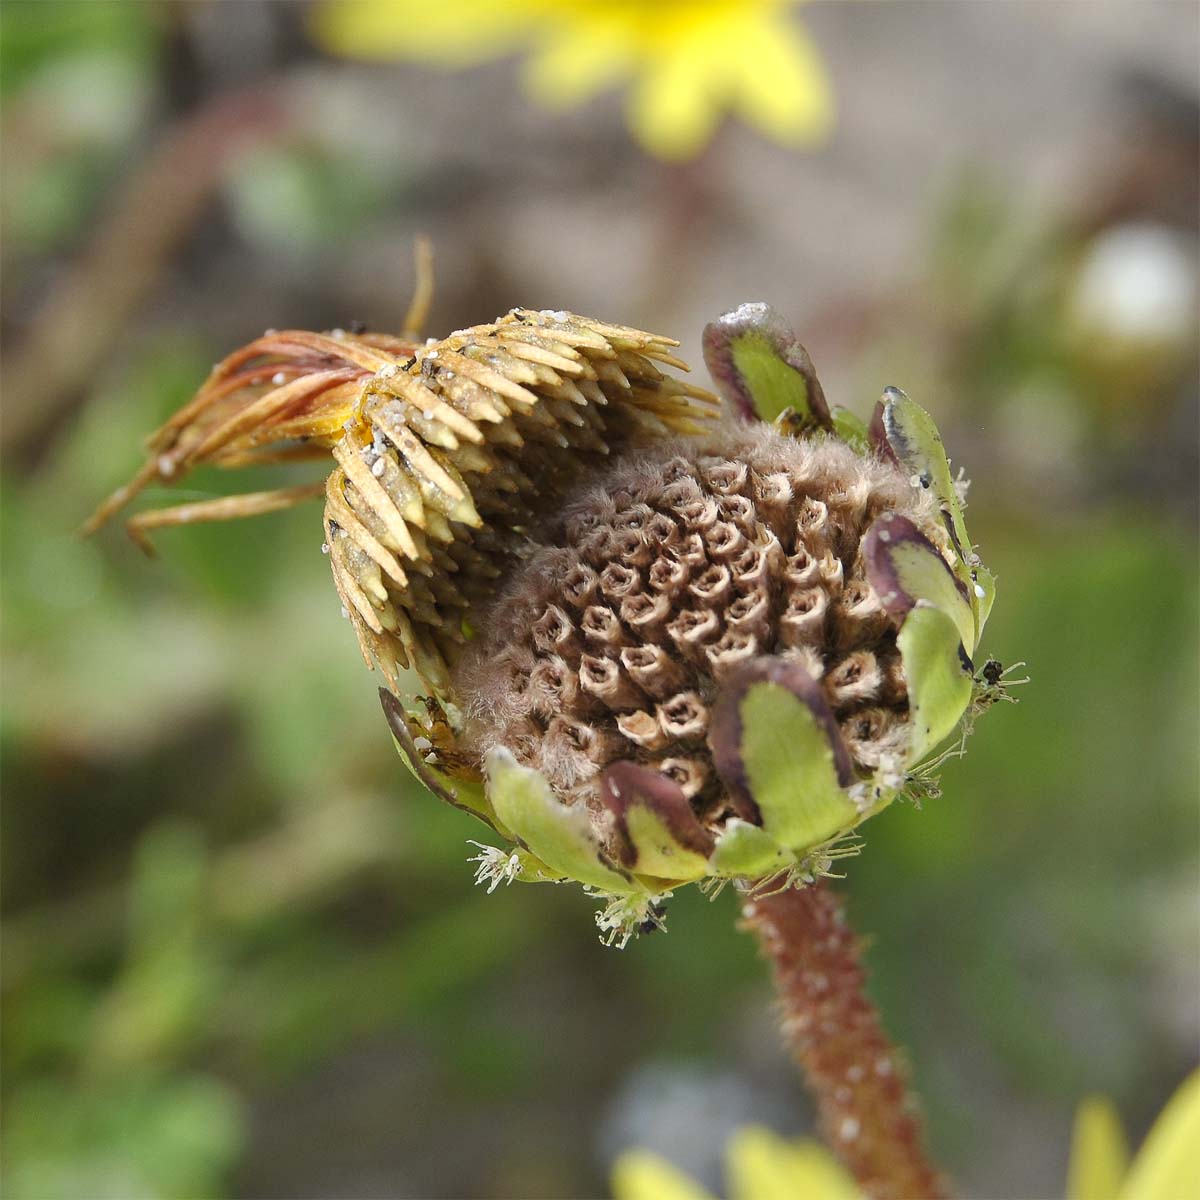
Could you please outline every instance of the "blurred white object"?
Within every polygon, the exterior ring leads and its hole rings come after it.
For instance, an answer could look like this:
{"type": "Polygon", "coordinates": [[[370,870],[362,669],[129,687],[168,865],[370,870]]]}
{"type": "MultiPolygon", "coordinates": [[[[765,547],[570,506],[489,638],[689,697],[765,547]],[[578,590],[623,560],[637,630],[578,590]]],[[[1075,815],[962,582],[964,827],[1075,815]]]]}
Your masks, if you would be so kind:
{"type": "Polygon", "coordinates": [[[1196,327],[1197,309],[1196,250],[1195,239],[1165,225],[1150,223],[1127,223],[1100,234],[1089,247],[1079,273],[1072,304],[1075,320],[1090,332],[1122,340],[1157,342],[1172,342],[1192,336],[1196,327]]]}

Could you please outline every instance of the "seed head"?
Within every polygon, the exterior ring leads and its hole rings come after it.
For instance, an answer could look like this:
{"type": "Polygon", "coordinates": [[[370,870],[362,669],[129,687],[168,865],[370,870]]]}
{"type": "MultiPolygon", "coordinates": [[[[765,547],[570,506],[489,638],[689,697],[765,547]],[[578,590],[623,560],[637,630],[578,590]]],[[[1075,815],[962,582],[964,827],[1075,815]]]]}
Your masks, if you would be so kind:
{"type": "Polygon", "coordinates": [[[723,690],[766,656],[807,675],[816,685],[857,775],[885,768],[900,772],[908,736],[909,700],[897,637],[901,620],[885,608],[868,579],[862,539],[882,513],[903,514],[944,549],[949,542],[927,493],[912,488],[897,468],[830,438],[795,440],[768,426],[729,421],[703,438],[673,440],[628,455],[579,483],[562,510],[538,522],[495,599],[478,610],[477,629],[453,676],[452,691],[466,702],[465,740],[480,754],[504,746],[523,764],[540,770],[563,800],[586,807],[602,828],[610,818],[602,780],[609,765],[625,760],[660,773],[679,787],[705,831],[718,835],[730,817],[757,820],[753,798],[721,778],[722,730],[713,726],[723,690]]]}
{"type": "Polygon", "coordinates": [[[270,333],[218,365],[197,398],[150,439],[147,466],[97,512],[94,527],[149,481],[175,482],[192,466],[332,455],[334,466],[325,483],[141,514],[129,524],[139,538],[156,525],[267,512],[319,491],[325,497],[324,542],[338,593],[368,662],[383,671],[383,705],[402,757],[430,791],[486,821],[507,844],[477,856],[481,882],[575,879],[608,901],[598,920],[611,941],[663,924],[662,899],[683,882],[756,886],[826,874],[860,824],[901,794],[933,795],[937,748],[1004,692],[1003,669],[990,661],[977,678],[972,660],[995,591],[970,542],[963,517],[964,482],[953,477],[932,418],[899,390],[887,388],[869,424],[827,403],[806,351],[768,306],[748,303],[712,323],[704,333],[705,362],[725,401],[663,373],[659,365],[682,367],[668,338],[565,313],[524,311],[426,343],[374,334],[270,333]]]}
{"type": "MultiPolygon", "coordinates": [[[[963,517],[964,482],[954,478],[930,416],[895,388],[886,390],[869,426],[826,401],[806,351],[766,305],[745,305],[707,327],[705,361],[727,404],[723,418],[691,436],[630,439],[606,463],[576,462],[568,476],[540,476],[540,506],[507,532],[507,563],[469,608],[471,636],[454,660],[444,695],[406,713],[393,695],[384,701],[399,744],[419,777],[449,800],[477,812],[516,847],[503,861],[503,879],[576,879],[610,901],[597,918],[610,941],[661,923],[663,896],[687,880],[761,887],[827,873],[861,823],[902,794],[933,795],[937,748],[1003,692],[992,664],[976,678],[972,659],[995,589],[970,542],[963,517]]],[[[480,871],[493,884],[500,878],[481,858],[480,871]]]]}

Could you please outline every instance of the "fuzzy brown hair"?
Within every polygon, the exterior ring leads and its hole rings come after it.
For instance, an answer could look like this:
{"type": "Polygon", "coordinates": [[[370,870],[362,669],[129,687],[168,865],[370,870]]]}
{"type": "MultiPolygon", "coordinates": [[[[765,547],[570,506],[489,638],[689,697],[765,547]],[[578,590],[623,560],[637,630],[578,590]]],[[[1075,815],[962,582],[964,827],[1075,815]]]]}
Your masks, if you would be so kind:
{"type": "Polygon", "coordinates": [[[544,773],[564,799],[585,805],[605,821],[598,783],[605,766],[625,758],[651,767],[677,781],[703,823],[715,832],[730,813],[728,794],[717,775],[707,743],[711,710],[723,678],[762,655],[798,661],[821,686],[855,766],[865,775],[900,754],[907,738],[907,693],[896,640],[898,621],[884,610],[865,575],[859,543],[871,522],[886,511],[911,518],[945,553],[947,540],[929,497],[891,463],[863,456],[833,438],[793,440],[770,427],[729,421],[702,438],[675,439],[632,454],[582,481],[532,528],[496,599],[472,615],[478,631],[454,672],[454,692],[470,698],[465,739],[480,756],[499,744],[544,773]]]}

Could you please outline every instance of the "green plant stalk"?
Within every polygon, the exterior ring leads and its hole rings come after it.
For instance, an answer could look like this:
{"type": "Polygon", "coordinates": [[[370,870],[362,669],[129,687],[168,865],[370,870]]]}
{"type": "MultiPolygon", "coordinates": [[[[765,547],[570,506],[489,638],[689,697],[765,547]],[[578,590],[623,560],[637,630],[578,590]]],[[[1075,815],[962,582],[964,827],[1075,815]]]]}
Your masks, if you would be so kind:
{"type": "Polygon", "coordinates": [[[946,1180],[927,1158],[915,1099],[909,1088],[901,1056],[885,1034],[877,1010],[865,993],[866,973],[862,961],[863,946],[848,923],[841,899],[824,884],[749,895],[743,905],[744,925],[756,935],[773,968],[781,1005],[783,1034],[818,1104],[822,1133],[871,1200],[934,1200],[948,1195],[946,1180]]]}

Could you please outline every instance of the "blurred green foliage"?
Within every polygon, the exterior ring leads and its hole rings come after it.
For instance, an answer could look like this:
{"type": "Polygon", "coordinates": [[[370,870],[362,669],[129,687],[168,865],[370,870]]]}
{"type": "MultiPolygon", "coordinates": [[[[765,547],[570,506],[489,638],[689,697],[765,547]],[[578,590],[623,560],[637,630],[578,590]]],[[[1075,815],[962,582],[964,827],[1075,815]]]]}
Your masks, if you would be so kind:
{"type": "MultiPolygon", "coordinates": [[[[669,929],[618,954],[597,945],[588,902],[573,889],[518,886],[489,896],[471,887],[467,840],[488,831],[421,794],[395,757],[325,568],[317,507],[234,525],[166,531],[148,562],[114,530],[86,543],[72,533],[89,508],[136,465],[141,437],[186,399],[228,344],[221,330],[230,293],[279,268],[277,255],[316,254],[305,310],[337,323],[318,296],[363,269],[352,253],[328,265],[360,224],[408,226],[405,174],[348,143],[329,155],[317,136],[286,139],[233,168],[223,196],[233,227],[207,228],[182,265],[163,264],[166,316],[131,329],[84,395],[67,399],[30,443],[9,447],[0,491],[4,605],[2,640],[4,1192],[13,1200],[313,1193],[583,1195],[603,1188],[602,1131],[618,1088],[647,1060],[744,1070],[770,1094],[781,1078],[798,1114],[799,1086],[776,1058],[763,969],[734,923],[733,897],[679,896],[669,929]],[[241,272],[205,278],[193,260],[231,243],[241,272]]],[[[909,1046],[939,1147],[953,1168],[999,1184],[979,1156],[1002,1132],[1063,1147],[1075,1100],[1093,1088],[1114,1094],[1137,1132],[1190,1065],[1195,924],[1198,579],[1191,482],[1163,449],[1174,411],[1190,401],[1194,345],[1095,345],[1074,322],[1071,295],[1096,230],[1032,215],[979,174],[951,191],[906,294],[884,297],[877,330],[855,353],[861,410],[892,381],[935,408],[953,453],[976,477],[970,523],[1001,583],[984,651],[1027,662],[1032,682],[981,721],[968,757],[945,768],[943,796],[872,822],[864,855],[846,865],[853,912],[871,938],[875,988],[892,1028],[909,1046]]],[[[178,63],[178,12],[167,5],[5,3],[0,9],[5,120],[33,120],[40,138],[7,136],[3,221],[7,331],[23,328],[25,300],[81,238],[178,63]],[[62,96],[62,78],[97,81],[91,125],[62,96]]],[[[171,493],[177,501],[220,494],[230,483],[214,471],[171,493]]],[[[246,489],[313,477],[299,468],[239,480],[246,489]]]]}

